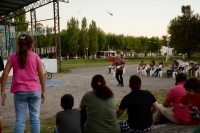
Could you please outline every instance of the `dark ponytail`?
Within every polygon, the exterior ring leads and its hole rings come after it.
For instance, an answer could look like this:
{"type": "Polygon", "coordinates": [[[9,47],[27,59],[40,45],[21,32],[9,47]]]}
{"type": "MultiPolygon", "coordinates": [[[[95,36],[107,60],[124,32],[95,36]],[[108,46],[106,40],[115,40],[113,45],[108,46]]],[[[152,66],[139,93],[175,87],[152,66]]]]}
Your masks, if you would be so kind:
{"type": "Polygon", "coordinates": [[[92,87],[95,91],[95,95],[98,97],[103,99],[106,100],[114,95],[110,88],[107,86],[106,85],[104,78],[102,75],[95,75],[92,79],[92,84],[91,82],[92,87]]]}
{"type": "Polygon", "coordinates": [[[31,36],[26,34],[23,34],[19,36],[18,41],[18,49],[17,53],[18,57],[18,62],[20,66],[20,68],[25,68],[25,65],[27,57],[27,53],[33,43],[33,40],[31,36]]]}

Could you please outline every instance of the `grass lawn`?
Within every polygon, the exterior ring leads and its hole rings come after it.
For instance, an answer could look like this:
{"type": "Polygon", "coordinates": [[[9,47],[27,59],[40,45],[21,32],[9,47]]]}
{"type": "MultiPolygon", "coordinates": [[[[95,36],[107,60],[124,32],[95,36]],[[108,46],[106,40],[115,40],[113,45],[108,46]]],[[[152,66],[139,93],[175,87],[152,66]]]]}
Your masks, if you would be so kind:
{"type": "MultiPolygon", "coordinates": [[[[110,62],[106,59],[82,59],[74,60],[76,59],[71,59],[69,60],[62,60],[62,64],[61,71],[63,73],[69,73],[70,71],[70,69],[86,67],[92,67],[105,66],[109,66],[113,63],[111,62],[110,62]]],[[[151,60],[155,59],[156,65],[158,65],[158,62],[162,60],[164,62],[164,66],[168,66],[168,65],[172,64],[173,59],[182,59],[182,57],[180,56],[174,56],[172,60],[172,57],[166,64],[166,57],[162,56],[157,56],[159,57],[147,57],[129,58],[125,58],[125,61],[127,65],[138,64],[143,60],[145,64],[150,64],[151,60]]],[[[188,60],[188,62],[191,61],[200,62],[200,58],[198,57],[193,57],[192,59],[188,60]]]]}

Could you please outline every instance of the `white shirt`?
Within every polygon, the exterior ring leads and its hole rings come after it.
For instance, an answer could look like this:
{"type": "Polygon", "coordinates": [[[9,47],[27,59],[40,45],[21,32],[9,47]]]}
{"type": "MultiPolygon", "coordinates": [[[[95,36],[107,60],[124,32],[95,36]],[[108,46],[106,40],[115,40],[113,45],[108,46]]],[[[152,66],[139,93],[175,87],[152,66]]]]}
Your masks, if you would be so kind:
{"type": "Polygon", "coordinates": [[[189,65],[188,62],[184,62],[180,65],[183,67],[187,67],[189,65]]]}

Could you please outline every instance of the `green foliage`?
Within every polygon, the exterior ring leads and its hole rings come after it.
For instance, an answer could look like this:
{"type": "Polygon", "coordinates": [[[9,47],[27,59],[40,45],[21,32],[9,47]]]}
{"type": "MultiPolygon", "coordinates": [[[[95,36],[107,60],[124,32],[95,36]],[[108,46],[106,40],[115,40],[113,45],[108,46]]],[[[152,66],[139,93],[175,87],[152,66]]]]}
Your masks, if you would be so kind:
{"type": "Polygon", "coordinates": [[[92,55],[96,55],[96,53],[98,49],[98,32],[96,24],[96,22],[92,20],[91,24],[89,26],[89,50],[92,55]]]}
{"type": "Polygon", "coordinates": [[[70,51],[70,45],[68,44],[67,37],[67,31],[66,30],[62,30],[60,34],[61,42],[61,55],[65,57],[68,55],[69,55],[70,51]]]}
{"type": "Polygon", "coordinates": [[[98,50],[100,51],[105,49],[106,41],[106,35],[102,29],[98,28],[98,50]]]}
{"type": "Polygon", "coordinates": [[[84,54],[82,55],[86,55],[87,50],[85,49],[89,47],[89,38],[87,25],[87,21],[85,17],[82,19],[82,23],[81,30],[79,36],[79,47],[80,45],[79,50],[84,54]]]}
{"type": "Polygon", "coordinates": [[[23,8],[19,9],[13,13],[21,14],[20,13],[24,13],[20,15],[16,17],[14,17],[14,21],[16,25],[15,29],[16,29],[17,32],[26,31],[27,31],[28,27],[28,22],[26,20],[26,15],[27,14],[22,12],[25,12],[25,10],[26,9],[23,8]]]}
{"type": "Polygon", "coordinates": [[[199,48],[200,44],[200,29],[199,31],[200,23],[200,18],[198,14],[193,14],[193,11],[192,11],[190,6],[188,5],[186,6],[182,6],[181,10],[182,12],[182,16],[178,16],[171,20],[168,28],[168,32],[171,36],[170,45],[174,46],[178,53],[183,53],[183,54],[187,53],[189,59],[190,57],[191,59],[191,54],[195,52],[199,52],[198,46],[199,48]]]}
{"type": "Polygon", "coordinates": [[[79,24],[78,20],[73,17],[70,19],[71,20],[67,22],[67,40],[70,47],[69,52],[70,50],[70,55],[71,53],[74,57],[77,53],[79,48],[78,42],[79,38],[79,32],[80,32],[79,28],[79,24]]]}

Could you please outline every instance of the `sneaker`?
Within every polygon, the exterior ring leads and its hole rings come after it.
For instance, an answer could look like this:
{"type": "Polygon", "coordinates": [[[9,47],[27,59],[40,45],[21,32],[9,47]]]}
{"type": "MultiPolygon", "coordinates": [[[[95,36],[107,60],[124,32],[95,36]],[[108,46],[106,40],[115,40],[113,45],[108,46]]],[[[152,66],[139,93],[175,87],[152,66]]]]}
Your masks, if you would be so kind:
{"type": "Polygon", "coordinates": [[[119,87],[124,87],[124,85],[119,85],[119,87]]]}
{"type": "Polygon", "coordinates": [[[121,84],[116,85],[119,86],[121,86],[121,84]]]}

